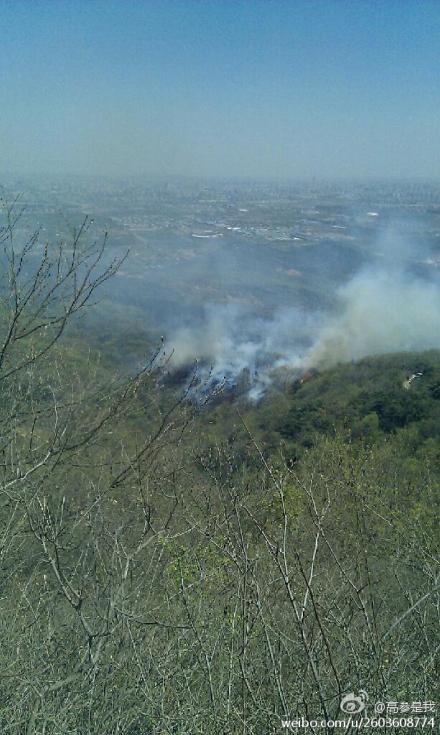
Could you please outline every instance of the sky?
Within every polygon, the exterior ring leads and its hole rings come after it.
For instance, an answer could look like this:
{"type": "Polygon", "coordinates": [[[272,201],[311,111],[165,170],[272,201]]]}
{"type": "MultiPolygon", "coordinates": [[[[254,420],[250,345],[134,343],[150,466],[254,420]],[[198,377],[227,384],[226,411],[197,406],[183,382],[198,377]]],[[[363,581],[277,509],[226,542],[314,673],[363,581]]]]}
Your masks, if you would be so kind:
{"type": "Polygon", "coordinates": [[[183,176],[259,178],[439,179],[440,163],[440,0],[72,0],[0,0],[0,171],[24,174],[183,176]]]}

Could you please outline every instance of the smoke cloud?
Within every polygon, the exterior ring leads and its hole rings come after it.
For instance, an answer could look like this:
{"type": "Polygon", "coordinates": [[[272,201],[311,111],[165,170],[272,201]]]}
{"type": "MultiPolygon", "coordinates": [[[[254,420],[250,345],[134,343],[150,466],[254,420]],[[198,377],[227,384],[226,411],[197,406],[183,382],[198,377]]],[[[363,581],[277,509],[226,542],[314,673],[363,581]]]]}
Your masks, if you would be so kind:
{"type": "Polygon", "coordinates": [[[398,272],[382,272],[373,268],[359,274],[340,290],[341,312],[331,320],[323,330],[316,343],[304,358],[308,366],[327,367],[339,362],[358,360],[367,356],[402,351],[414,351],[440,347],[440,291],[439,284],[398,272]]]}
{"type": "Polygon", "coordinates": [[[294,376],[311,367],[321,369],[368,356],[403,351],[415,351],[440,347],[440,282],[434,267],[422,264],[427,260],[418,248],[412,247],[393,234],[388,234],[381,242],[373,260],[336,290],[337,308],[330,314],[319,311],[309,312],[299,308],[279,308],[270,318],[262,319],[238,305],[211,305],[206,308],[205,319],[196,329],[192,327],[179,330],[168,340],[174,349],[170,364],[177,367],[198,359],[201,382],[208,387],[223,382],[235,386],[245,370],[249,383],[249,399],[258,400],[275,379],[280,368],[288,369],[294,376]]]}
{"type": "Polygon", "coordinates": [[[168,339],[173,351],[170,360],[171,367],[178,368],[197,360],[200,383],[206,391],[219,384],[236,385],[245,371],[249,386],[249,397],[254,400],[258,399],[272,382],[274,370],[291,364],[312,345],[319,332],[319,324],[316,314],[307,314],[297,308],[280,309],[269,319],[258,318],[243,306],[235,304],[231,305],[210,305],[206,308],[204,320],[197,329],[190,327],[179,330],[168,339]]]}

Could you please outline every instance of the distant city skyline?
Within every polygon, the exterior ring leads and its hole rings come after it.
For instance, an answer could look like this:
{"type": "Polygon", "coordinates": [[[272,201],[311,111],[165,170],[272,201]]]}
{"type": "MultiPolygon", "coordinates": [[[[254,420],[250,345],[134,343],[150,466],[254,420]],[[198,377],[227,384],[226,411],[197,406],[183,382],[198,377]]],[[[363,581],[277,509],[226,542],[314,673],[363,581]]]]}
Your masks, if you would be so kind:
{"type": "Polygon", "coordinates": [[[427,0],[308,0],[208,0],[199,3],[194,0],[34,0],[0,0],[0,18],[3,30],[0,53],[0,170],[25,175],[147,176],[282,179],[439,179],[440,163],[440,2],[427,0]]]}

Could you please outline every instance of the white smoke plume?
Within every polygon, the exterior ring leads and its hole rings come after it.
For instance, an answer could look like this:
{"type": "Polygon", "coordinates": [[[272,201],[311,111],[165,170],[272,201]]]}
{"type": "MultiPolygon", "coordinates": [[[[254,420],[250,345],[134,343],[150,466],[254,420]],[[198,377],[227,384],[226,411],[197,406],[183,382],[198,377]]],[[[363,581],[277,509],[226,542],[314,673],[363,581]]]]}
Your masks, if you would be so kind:
{"type": "Polygon", "coordinates": [[[177,367],[197,359],[201,361],[201,378],[211,384],[223,381],[231,385],[236,384],[245,369],[248,373],[250,385],[249,398],[257,400],[273,381],[279,368],[291,370],[293,375],[312,367],[319,369],[373,355],[402,351],[415,351],[440,347],[440,284],[438,275],[433,268],[420,271],[421,255],[394,235],[388,235],[381,243],[381,250],[372,263],[362,269],[348,282],[336,291],[338,306],[333,314],[307,313],[300,309],[281,308],[269,318],[263,319],[235,305],[210,305],[206,310],[206,319],[199,327],[182,329],[169,338],[173,349],[171,364],[177,367]]]}
{"type": "Polygon", "coordinates": [[[256,317],[240,305],[222,305],[209,305],[206,309],[205,320],[197,327],[188,327],[179,330],[168,339],[173,351],[169,361],[171,366],[177,368],[197,360],[199,364],[198,371],[202,385],[210,386],[224,382],[228,385],[236,384],[243,372],[247,370],[250,386],[250,399],[258,399],[272,381],[272,373],[274,369],[291,363],[295,356],[299,357],[307,347],[311,345],[319,330],[316,315],[308,314],[294,308],[279,310],[271,317],[266,319],[256,317]]]}
{"type": "Polygon", "coordinates": [[[341,310],[324,328],[316,343],[304,358],[306,366],[327,367],[337,363],[360,359],[367,356],[402,351],[414,351],[440,347],[440,284],[399,272],[383,271],[372,268],[359,274],[340,290],[341,310]]]}

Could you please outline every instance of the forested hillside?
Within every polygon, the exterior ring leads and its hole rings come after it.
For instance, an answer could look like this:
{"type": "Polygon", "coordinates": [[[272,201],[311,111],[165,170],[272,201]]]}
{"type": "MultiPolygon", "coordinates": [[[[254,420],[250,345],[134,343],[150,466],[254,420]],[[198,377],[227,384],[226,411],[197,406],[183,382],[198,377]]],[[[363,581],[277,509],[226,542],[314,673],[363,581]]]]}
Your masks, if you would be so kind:
{"type": "Polygon", "coordinates": [[[438,692],[440,599],[438,514],[440,486],[440,353],[434,351],[373,357],[300,378],[288,375],[257,404],[250,404],[243,395],[219,394],[197,406],[184,388],[168,385],[161,341],[133,330],[127,336],[123,315],[114,320],[111,336],[92,328],[99,286],[114,275],[119,263],[105,260],[105,244],[89,243],[86,226],[79,229],[70,244],[46,246],[36,234],[25,246],[14,241],[15,212],[9,209],[1,229],[0,354],[1,625],[0,728],[5,735],[74,735],[256,734],[280,731],[282,718],[301,716],[337,718],[343,693],[366,690],[370,701],[431,701],[438,692]],[[139,366],[143,351],[149,356],[141,367],[127,372],[121,349],[139,366]],[[90,308],[87,333],[77,320],[90,308]]]}

